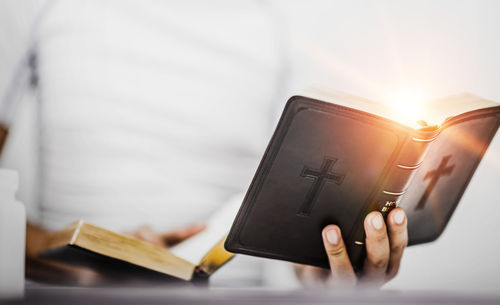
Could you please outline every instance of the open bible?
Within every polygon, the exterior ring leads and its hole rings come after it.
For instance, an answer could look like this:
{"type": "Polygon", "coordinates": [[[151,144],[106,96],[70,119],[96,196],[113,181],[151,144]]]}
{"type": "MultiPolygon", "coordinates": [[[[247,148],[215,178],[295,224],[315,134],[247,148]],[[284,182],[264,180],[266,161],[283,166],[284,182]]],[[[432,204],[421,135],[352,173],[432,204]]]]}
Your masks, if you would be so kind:
{"type": "Polygon", "coordinates": [[[328,262],[320,233],[327,224],[339,224],[351,260],[355,269],[361,271],[365,255],[363,218],[371,211],[378,210],[385,216],[396,207],[402,207],[408,215],[409,245],[432,241],[441,234],[460,200],[483,155],[498,129],[500,120],[500,104],[468,94],[458,95],[432,102],[426,116],[420,119],[425,121],[404,123],[388,106],[344,94],[328,94],[315,91],[290,98],[285,108],[278,125],[259,166],[225,244],[229,251],[308,264],[328,268],[328,262]]]}
{"type": "Polygon", "coordinates": [[[168,249],[162,248],[127,235],[116,233],[81,220],[62,230],[52,233],[46,246],[40,253],[41,257],[72,265],[89,267],[99,272],[110,282],[135,281],[173,281],[177,280],[192,281],[207,278],[235,255],[228,252],[222,246],[237,208],[234,204],[223,207],[207,221],[205,230],[173,247],[168,249]]]}

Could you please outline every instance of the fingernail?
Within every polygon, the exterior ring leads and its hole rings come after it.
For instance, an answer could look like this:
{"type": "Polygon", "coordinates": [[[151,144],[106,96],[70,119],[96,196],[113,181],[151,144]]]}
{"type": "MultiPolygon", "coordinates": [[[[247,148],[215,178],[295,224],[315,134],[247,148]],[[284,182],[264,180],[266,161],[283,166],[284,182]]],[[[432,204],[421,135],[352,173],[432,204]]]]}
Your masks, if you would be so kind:
{"type": "Polygon", "coordinates": [[[339,240],[339,236],[336,230],[334,229],[332,229],[326,232],[326,237],[329,243],[333,245],[335,245],[337,244],[339,240]]]}
{"type": "Polygon", "coordinates": [[[401,224],[403,223],[405,218],[405,214],[403,210],[399,209],[397,209],[397,210],[393,212],[393,218],[396,224],[401,224]]]}
{"type": "Polygon", "coordinates": [[[377,213],[373,215],[371,221],[374,228],[378,230],[382,228],[383,226],[383,219],[381,215],[377,213]]]}

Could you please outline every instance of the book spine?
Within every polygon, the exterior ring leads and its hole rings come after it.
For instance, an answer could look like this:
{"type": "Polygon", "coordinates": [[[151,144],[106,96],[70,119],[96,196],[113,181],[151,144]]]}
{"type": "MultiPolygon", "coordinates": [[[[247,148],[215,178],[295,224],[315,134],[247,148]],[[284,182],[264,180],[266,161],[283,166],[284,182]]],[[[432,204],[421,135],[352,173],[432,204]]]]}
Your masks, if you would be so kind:
{"type": "Polygon", "coordinates": [[[379,210],[386,219],[390,211],[398,206],[410,183],[417,170],[421,165],[429,148],[431,143],[437,138],[440,130],[435,129],[431,130],[420,130],[408,136],[402,146],[396,158],[389,169],[385,179],[367,210],[356,229],[352,232],[349,239],[353,241],[353,244],[347,246],[355,273],[362,272],[365,257],[366,257],[364,222],[364,217],[373,210],[379,210]]]}
{"type": "Polygon", "coordinates": [[[399,154],[392,166],[385,182],[375,198],[375,205],[385,218],[389,214],[391,210],[399,206],[399,202],[404,195],[410,184],[416,172],[423,162],[426,154],[429,149],[430,145],[438,136],[438,129],[432,130],[420,130],[409,136],[401,149],[399,154]]]}

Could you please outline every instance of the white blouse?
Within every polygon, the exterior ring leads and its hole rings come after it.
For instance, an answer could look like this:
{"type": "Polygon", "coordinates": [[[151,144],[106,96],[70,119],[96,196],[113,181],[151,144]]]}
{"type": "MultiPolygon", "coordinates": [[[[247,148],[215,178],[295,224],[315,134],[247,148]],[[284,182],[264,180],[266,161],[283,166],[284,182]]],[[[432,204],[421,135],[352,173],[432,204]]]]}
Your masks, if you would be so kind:
{"type": "Polygon", "coordinates": [[[146,223],[158,230],[168,230],[203,221],[233,196],[246,190],[272,131],[274,104],[279,94],[283,59],[277,26],[272,8],[264,2],[198,1],[147,2],[101,1],[60,1],[50,8],[38,29],[36,49],[40,89],[40,202],[41,222],[46,228],[59,229],[80,218],[116,230],[133,230],[146,223]]]}

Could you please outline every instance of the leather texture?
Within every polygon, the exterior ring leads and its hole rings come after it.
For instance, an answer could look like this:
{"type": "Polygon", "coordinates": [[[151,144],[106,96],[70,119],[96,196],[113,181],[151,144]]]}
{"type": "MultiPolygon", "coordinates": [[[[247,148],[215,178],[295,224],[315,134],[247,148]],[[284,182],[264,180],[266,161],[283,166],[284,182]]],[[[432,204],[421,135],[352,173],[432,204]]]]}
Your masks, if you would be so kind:
{"type": "Polygon", "coordinates": [[[340,226],[352,260],[362,263],[364,247],[355,243],[357,228],[362,225],[364,217],[373,204],[373,199],[385,178],[388,171],[388,164],[392,164],[411,130],[384,119],[348,108],[297,96],[289,101],[252,183],[226,242],[226,247],[229,251],[285,260],[324,267],[329,267],[320,232],[327,224],[336,224],[340,226]]]}
{"type": "Polygon", "coordinates": [[[419,132],[392,121],[357,110],[296,95],[288,103],[248,191],[225,244],[228,251],[329,268],[321,236],[322,229],[329,224],[339,225],[351,260],[356,271],[361,272],[365,256],[363,220],[370,211],[382,209],[390,200],[402,206],[408,214],[410,243],[415,244],[430,241],[438,237],[443,230],[499,125],[499,107],[476,111],[450,120],[438,131],[430,135],[424,146],[415,140],[419,132]],[[386,195],[383,188],[392,185],[409,186],[404,195],[386,195]],[[407,163],[416,162],[422,164],[410,173],[395,168],[402,162],[407,163]],[[433,171],[440,171],[437,178],[433,178],[433,171]],[[424,196],[430,184],[431,192],[424,196]]]}
{"type": "Polygon", "coordinates": [[[421,167],[417,171],[401,201],[400,205],[408,215],[409,243],[411,245],[432,241],[440,236],[459,202],[484,154],[489,144],[493,138],[499,126],[500,120],[500,106],[471,112],[455,117],[442,126],[439,135],[429,148],[421,167]]]}

